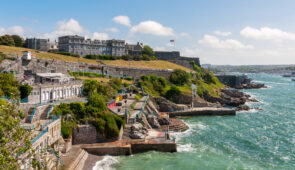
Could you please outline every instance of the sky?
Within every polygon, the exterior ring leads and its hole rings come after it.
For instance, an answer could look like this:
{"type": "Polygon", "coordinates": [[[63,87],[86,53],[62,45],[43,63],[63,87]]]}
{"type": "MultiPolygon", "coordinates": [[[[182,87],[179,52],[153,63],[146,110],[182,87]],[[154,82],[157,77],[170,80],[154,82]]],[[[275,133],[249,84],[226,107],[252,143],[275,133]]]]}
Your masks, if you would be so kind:
{"type": "Polygon", "coordinates": [[[64,0],[52,0],[48,1],[32,0],[10,0],[0,2],[0,35],[7,34],[18,34],[25,38],[30,37],[48,38],[52,41],[56,41],[58,36],[67,35],[81,35],[93,39],[124,39],[128,43],[141,42],[150,46],[156,50],[179,51],[182,56],[193,57],[199,57],[202,64],[233,65],[264,64],[295,64],[295,0],[289,0],[168,0],[64,0]],[[174,43],[169,42],[174,39],[174,43]]]}

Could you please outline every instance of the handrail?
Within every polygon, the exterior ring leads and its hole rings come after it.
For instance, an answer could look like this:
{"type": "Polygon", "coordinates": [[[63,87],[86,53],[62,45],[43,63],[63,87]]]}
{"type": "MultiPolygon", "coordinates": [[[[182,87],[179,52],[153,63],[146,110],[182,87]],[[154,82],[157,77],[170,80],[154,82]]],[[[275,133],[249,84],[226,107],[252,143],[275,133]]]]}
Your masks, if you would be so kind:
{"type": "Polygon", "coordinates": [[[146,102],[149,97],[148,93],[143,104],[142,103],[141,111],[140,109],[139,113],[137,113],[135,118],[134,121],[135,122],[136,122],[136,118],[139,118],[141,116],[141,112],[142,113],[146,102]]]}
{"type": "Polygon", "coordinates": [[[30,122],[32,122],[34,114],[35,114],[36,110],[37,104],[35,104],[34,109],[32,113],[30,118],[30,122]]]}
{"type": "Polygon", "coordinates": [[[47,126],[60,118],[60,116],[58,115],[54,115],[56,116],[52,116],[54,117],[47,122],[41,126],[42,128],[43,129],[47,127],[47,126]]]}
{"type": "Polygon", "coordinates": [[[36,137],[35,138],[31,140],[31,144],[35,143],[35,142],[47,132],[48,132],[48,127],[46,127],[46,128],[42,130],[40,134],[36,135],[38,136],[36,137]]]}
{"type": "Polygon", "coordinates": [[[53,108],[55,104],[54,101],[53,103],[50,107],[47,113],[46,119],[47,118],[49,118],[50,113],[53,108]]]}

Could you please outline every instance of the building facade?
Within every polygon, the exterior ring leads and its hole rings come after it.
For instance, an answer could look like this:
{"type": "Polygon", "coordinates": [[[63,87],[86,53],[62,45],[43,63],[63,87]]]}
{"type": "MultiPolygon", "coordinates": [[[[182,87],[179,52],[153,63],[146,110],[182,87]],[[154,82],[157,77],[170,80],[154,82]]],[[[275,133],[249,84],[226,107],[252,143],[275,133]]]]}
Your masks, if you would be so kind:
{"type": "Polygon", "coordinates": [[[125,49],[126,47],[126,54],[133,56],[136,55],[140,55],[142,54],[143,44],[143,43],[136,42],[138,43],[136,44],[126,44],[125,49]]]}
{"type": "Polygon", "coordinates": [[[70,36],[63,36],[58,38],[58,47],[60,52],[68,52],[73,54],[77,54],[81,56],[88,55],[88,54],[99,55],[121,56],[125,54],[125,41],[123,40],[114,40],[116,39],[108,40],[96,40],[86,39],[84,38],[86,37],[74,35],[76,36],[72,36],[68,35],[70,36]]]}
{"type": "Polygon", "coordinates": [[[27,38],[25,42],[25,46],[28,48],[37,50],[42,51],[49,51],[50,47],[50,44],[49,39],[45,39],[31,38],[27,38]]]}
{"type": "Polygon", "coordinates": [[[83,81],[79,80],[76,80],[72,77],[59,73],[37,73],[35,78],[35,82],[33,86],[32,85],[33,89],[31,93],[28,97],[28,103],[45,103],[54,101],[70,99],[71,98],[80,97],[82,96],[83,86],[83,81]]]}

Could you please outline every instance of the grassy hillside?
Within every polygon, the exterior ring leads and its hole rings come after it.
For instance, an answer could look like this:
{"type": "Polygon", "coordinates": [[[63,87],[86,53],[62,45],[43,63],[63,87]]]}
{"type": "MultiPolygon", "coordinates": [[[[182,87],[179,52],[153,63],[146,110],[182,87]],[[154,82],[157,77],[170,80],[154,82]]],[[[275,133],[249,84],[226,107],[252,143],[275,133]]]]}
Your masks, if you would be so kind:
{"type": "MultiPolygon", "coordinates": [[[[106,83],[110,81],[110,79],[105,77],[96,77],[92,78],[88,77],[79,76],[76,78],[83,80],[95,80],[99,82],[103,82],[106,83]]],[[[134,82],[127,80],[122,80],[122,83],[132,84],[134,82]]]]}
{"type": "Polygon", "coordinates": [[[43,52],[37,52],[36,50],[30,49],[25,48],[8,46],[0,45],[0,52],[4,52],[3,53],[12,55],[16,54],[20,56],[22,55],[22,51],[31,51],[34,57],[41,59],[50,59],[72,62],[81,62],[94,64],[98,64],[98,62],[94,60],[92,60],[81,58],[77,58],[75,57],[58,54],[43,52]]]}
{"type": "Polygon", "coordinates": [[[102,62],[107,65],[116,66],[122,66],[129,67],[127,66],[134,67],[146,68],[155,69],[181,69],[187,71],[192,72],[194,71],[190,69],[173,63],[171,62],[161,60],[143,61],[134,61],[116,60],[103,60],[102,62]]]}
{"type": "Polygon", "coordinates": [[[12,55],[16,54],[20,56],[21,54],[22,56],[22,51],[28,51],[28,50],[32,52],[33,56],[40,59],[51,59],[70,62],[81,62],[85,63],[94,64],[102,63],[107,65],[116,66],[124,66],[129,67],[127,66],[140,68],[161,69],[181,69],[183,70],[192,72],[193,70],[187,68],[167,61],[158,60],[152,61],[135,61],[115,60],[102,60],[98,61],[89,59],[72,57],[73,56],[69,56],[58,54],[43,52],[37,52],[36,50],[18,47],[16,47],[0,45],[0,52],[4,52],[3,53],[12,55]]]}

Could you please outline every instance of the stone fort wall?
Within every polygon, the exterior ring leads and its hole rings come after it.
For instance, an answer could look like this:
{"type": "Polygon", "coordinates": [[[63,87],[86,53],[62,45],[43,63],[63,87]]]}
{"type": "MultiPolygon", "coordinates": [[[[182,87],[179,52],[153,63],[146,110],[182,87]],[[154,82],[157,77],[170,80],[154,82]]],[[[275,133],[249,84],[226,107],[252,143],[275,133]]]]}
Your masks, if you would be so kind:
{"type": "MultiPolygon", "coordinates": [[[[138,78],[142,75],[148,75],[155,74],[155,75],[164,77],[168,80],[173,70],[168,69],[164,70],[156,69],[138,68],[130,67],[125,67],[111,66],[99,64],[76,63],[67,62],[63,61],[48,60],[42,59],[33,59],[32,61],[25,63],[24,63],[27,70],[25,72],[28,74],[32,73],[37,73],[56,72],[63,73],[67,74],[69,70],[73,71],[96,72],[96,73],[110,75],[114,77],[127,76],[131,76],[137,78],[138,78]]],[[[178,61],[181,62],[185,62],[183,61],[178,61]]],[[[176,64],[178,64],[177,61],[176,64]]]]}

